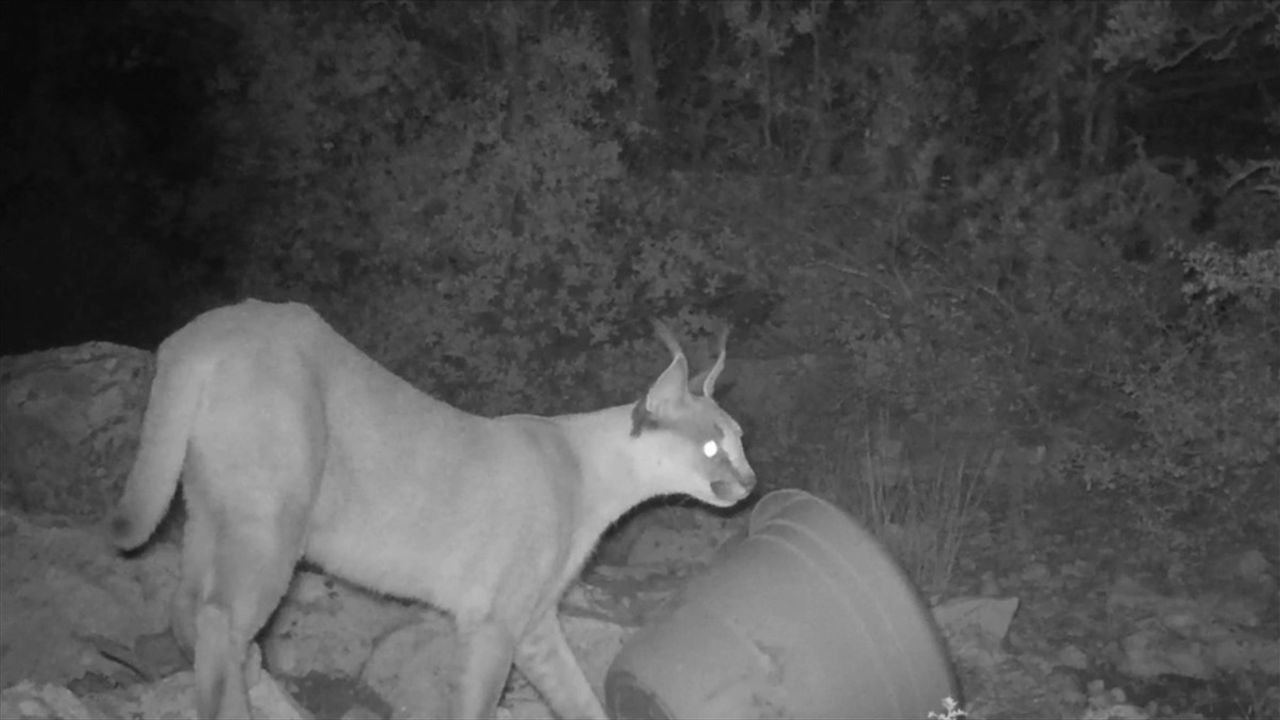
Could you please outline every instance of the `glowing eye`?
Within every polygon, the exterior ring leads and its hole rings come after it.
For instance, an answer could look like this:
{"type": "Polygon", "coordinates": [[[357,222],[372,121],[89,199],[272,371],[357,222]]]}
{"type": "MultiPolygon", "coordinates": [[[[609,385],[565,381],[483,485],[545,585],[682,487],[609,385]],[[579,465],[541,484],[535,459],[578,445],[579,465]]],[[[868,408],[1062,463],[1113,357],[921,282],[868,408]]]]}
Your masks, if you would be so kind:
{"type": "Polygon", "coordinates": [[[703,454],[708,458],[713,458],[718,454],[720,450],[717,442],[713,440],[708,440],[702,447],[703,454]]]}

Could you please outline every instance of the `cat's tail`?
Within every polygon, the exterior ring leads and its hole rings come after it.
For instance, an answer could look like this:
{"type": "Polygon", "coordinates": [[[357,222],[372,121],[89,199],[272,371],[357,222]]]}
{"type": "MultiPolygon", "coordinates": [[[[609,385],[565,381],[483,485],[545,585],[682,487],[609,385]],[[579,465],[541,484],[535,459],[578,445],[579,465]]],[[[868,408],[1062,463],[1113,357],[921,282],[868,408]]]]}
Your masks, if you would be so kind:
{"type": "Polygon", "coordinates": [[[211,367],[186,344],[187,334],[179,332],[162,343],[157,354],[157,367],[143,421],[140,444],[123,496],[107,521],[106,531],[112,543],[122,550],[133,550],[148,540],[167,512],[177,487],[200,402],[211,367]]]}

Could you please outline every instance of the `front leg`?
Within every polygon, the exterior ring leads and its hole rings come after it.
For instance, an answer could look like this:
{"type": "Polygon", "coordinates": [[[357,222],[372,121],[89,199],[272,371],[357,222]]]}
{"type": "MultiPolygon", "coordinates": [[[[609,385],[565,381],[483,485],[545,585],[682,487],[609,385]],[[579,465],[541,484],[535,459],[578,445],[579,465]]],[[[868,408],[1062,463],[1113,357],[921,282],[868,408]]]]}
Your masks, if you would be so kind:
{"type": "Polygon", "coordinates": [[[553,609],[534,622],[515,650],[515,664],[540,693],[558,717],[567,720],[586,718],[593,720],[607,720],[607,716],[565,639],[561,625],[553,609]]]}
{"type": "Polygon", "coordinates": [[[459,624],[457,668],[450,699],[451,717],[460,720],[484,720],[495,717],[498,702],[510,672],[515,644],[514,638],[502,625],[492,622],[459,624]]]}

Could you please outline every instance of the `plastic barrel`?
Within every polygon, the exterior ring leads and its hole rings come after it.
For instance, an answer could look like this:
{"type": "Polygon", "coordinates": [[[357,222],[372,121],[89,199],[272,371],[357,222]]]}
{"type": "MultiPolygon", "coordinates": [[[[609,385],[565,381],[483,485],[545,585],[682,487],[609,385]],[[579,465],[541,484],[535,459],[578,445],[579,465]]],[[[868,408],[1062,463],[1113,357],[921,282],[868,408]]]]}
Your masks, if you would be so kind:
{"type": "Polygon", "coordinates": [[[780,490],[763,497],[751,514],[748,537],[722,552],[703,575],[691,581],[648,624],[627,640],[605,677],[606,710],[617,720],[666,720],[778,718],[856,718],[920,720],[942,710],[944,697],[960,699],[949,659],[928,610],[902,570],[867,531],[831,504],[799,490],[780,490]]]}

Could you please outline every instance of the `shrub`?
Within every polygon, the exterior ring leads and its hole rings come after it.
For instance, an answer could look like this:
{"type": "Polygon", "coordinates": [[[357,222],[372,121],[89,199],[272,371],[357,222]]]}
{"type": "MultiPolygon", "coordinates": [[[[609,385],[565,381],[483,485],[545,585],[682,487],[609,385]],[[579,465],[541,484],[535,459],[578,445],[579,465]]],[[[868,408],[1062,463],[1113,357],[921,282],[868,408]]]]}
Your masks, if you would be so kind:
{"type": "MultiPolygon", "coordinates": [[[[473,67],[465,75],[433,63],[421,44],[376,10],[235,6],[248,33],[243,53],[245,90],[228,97],[226,122],[244,127],[236,167],[255,167],[270,190],[272,213],[260,213],[240,261],[240,294],[302,299],[314,303],[352,340],[391,368],[469,407],[489,411],[580,406],[586,396],[614,381],[595,372],[591,362],[617,368],[622,379],[641,363],[628,357],[641,345],[652,348],[649,316],[672,316],[689,329],[709,329],[711,299],[743,273],[721,251],[740,242],[721,228],[692,230],[670,221],[679,199],[638,182],[624,182],[618,146],[604,131],[598,101],[615,91],[606,56],[590,24],[551,27],[519,44],[524,76],[514,89],[510,76],[473,67]],[[521,83],[530,90],[514,99],[521,83]]],[[[457,6],[440,6],[428,12],[457,14],[453,40],[462,42],[484,33],[487,19],[457,6]]]]}

